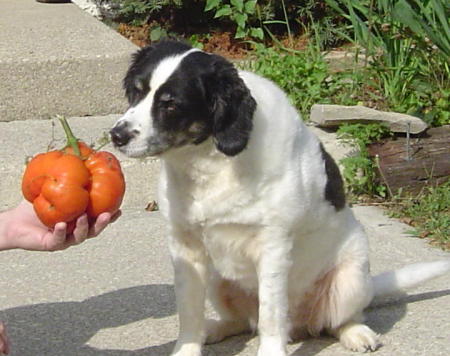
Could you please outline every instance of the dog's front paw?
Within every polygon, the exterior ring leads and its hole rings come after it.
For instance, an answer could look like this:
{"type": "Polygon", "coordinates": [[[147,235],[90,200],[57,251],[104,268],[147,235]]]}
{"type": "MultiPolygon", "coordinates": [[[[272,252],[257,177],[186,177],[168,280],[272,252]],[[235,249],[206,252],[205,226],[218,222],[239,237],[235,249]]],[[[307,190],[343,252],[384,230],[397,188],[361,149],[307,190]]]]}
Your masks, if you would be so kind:
{"type": "Polygon", "coordinates": [[[361,324],[350,324],[352,325],[343,326],[339,333],[339,338],[342,345],[348,349],[354,351],[361,352],[376,351],[381,345],[378,334],[371,330],[368,326],[361,324]]]}
{"type": "Polygon", "coordinates": [[[226,338],[229,334],[228,330],[227,323],[221,320],[217,320],[209,319],[206,322],[206,334],[205,343],[208,344],[213,344],[221,341],[226,338]]]}
{"type": "Polygon", "coordinates": [[[171,355],[172,356],[201,356],[201,345],[196,343],[180,343],[178,341],[171,355]]]}
{"type": "Polygon", "coordinates": [[[211,344],[219,342],[230,336],[238,335],[239,334],[250,331],[250,327],[248,322],[244,320],[220,320],[208,319],[206,322],[206,333],[205,344],[211,344]]]}

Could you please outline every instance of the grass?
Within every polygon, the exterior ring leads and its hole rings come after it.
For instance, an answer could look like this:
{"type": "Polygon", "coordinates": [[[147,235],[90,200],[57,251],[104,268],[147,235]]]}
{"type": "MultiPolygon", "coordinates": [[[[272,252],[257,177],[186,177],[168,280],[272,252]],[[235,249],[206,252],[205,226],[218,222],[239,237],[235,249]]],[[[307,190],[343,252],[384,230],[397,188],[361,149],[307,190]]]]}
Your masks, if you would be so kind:
{"type": "Polygon", "coordinates": [[[355,105],[362,96],[367,97],[367,91],[357,91],[363,81],[363,76],[358,73],[347,71],[338,72],[332,71],[325,57],[317,48],[310,46],[303,51],[292,50],[285,48],[265,47],[257,44],[254,54],[254,60],[249,61],[244,69],[250,70],[276,82],[288,95],[292,103],[300,112],[304,120],[308,121],[311,106],[318,103],[325,104],[355,105]]]}
{"type": "Polygon", "coordinates": [[[450,251],[450,179],[447,182],[437,187],[430,187],[417,196],[413,197],[402,198],[390,207],[391,216],[400,218],[414,228],[410,233],[416,237],[427,238],[435,245],[450,251]]]}

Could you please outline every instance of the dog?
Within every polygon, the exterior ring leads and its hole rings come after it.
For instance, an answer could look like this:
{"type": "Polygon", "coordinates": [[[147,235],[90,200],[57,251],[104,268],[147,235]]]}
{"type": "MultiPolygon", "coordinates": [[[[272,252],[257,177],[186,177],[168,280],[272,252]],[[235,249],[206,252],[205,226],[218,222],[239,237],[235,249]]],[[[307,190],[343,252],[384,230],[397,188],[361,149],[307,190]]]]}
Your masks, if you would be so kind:
{"type": "Polygon", "coordinates": [[[287,342],[305,335],[317,336],[323,332],[336,336],[346,348],[362,352],[375,350],[380,346],[379,336],[363,323],[363,311],[375,297],[395,292],[446,272],[450,269],[450,260],[414,265],[373,277],[369,273],[368,244],[366,234],[346,203],[343,183],[338,167],[319,140],[305,125],[283,91],[270,81],[252,73],[238,70],[225,58],[195,49],[182,42],[165,40],[135,52],[123,83],[130,107],[111,129],[111,138],[116,148],[130,157],[159,156],[162,162],[159,193],[160,210],[168,222],[170,251],[174,268],[175,288],[180,326],[179,337],[172,355],[179,356],[200,356],[202,344],[218,342],[229,336],[257,329],[260,338],[258,356],[285,356],[287,342]],[[219,316],[220,320],[206,320],[204,313],[205,299],[207,295],[219,316]]]}

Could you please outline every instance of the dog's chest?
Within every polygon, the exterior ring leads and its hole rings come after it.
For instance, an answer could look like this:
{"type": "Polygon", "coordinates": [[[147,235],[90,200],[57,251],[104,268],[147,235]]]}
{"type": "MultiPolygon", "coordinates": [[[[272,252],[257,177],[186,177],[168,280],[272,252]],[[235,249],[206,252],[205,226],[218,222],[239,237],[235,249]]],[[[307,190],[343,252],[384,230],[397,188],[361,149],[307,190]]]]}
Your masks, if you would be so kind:
{"type": "Polygon", "coordinates": [[[247,179],[234,169],[225,165],[217,174],[200,174],[192,179],[181,179],[175,175],[168,175],[167,188],[166,192],[168,207],[166,215],[170,222],[187,231],[194,231],[195,238],[201,239],[216,270],[225,278],[239,281],[251,288],[256,285],[255,260],[258,254],[257,238],[259,226],[261,219],[258,214],[261,210],[256,206],[261,201],[254,189],[255,184],[250,184],[247,179]]]}
{"type": "Polygon", "coordinates": [[[166,176],[165,188],[161,192],[167,199],[169,214],[168,218],[174,222],[189,227],[203,227],[232,222],[241,223],[251,217],[252,207],[259,199],[255,193],[255,184],[249,180],[247,176],[226,160],[222,160],[219,164],[215,162],[201,165],[197,162],[188,173],[181,174],[176,171],[167,171],[166,176]]]}
{"type": "Polygon", "coordinates": [[[217,272],[224,278],[237,281],[243,286],[251,290],[257,288],[257,281],[255,265],[260,253],[260,245],[258,242],[258,227],[238,224],[222,224],[207,227],[203,231],[203,242],[212,263],[217,272]]]}
{"type": "MultiPolygon", "coordinates": [[[[194,200],[186,206],[181,222],[187,230],[194,231],[192,238],[201,239],[213,266],[218,273],[224,278],[237,281],[250,290],[254,290],[257,286],[255,263],[259,256],[258,233],[259,229],[257,225],[243,223],[241,219],[245,218],[246,210],[238,208],[236,204],[232,204],[230,200],[236,201],[231,198],[215,200],[215,199],[199,201],[194,200]]],[[[240,198],[241,203],[248,202],[249,198],[240,198]]]]}

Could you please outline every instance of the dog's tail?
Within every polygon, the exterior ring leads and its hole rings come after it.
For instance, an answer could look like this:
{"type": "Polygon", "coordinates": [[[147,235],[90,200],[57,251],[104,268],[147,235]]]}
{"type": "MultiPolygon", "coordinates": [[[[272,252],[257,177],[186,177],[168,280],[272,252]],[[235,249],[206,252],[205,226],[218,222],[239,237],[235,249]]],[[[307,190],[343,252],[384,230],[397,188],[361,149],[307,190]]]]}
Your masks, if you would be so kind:
{"type": "Polygon", "coordinates": [[[382,273],[372,277],[374,289],[374,298],[384,297],[397,294],[404,290],[415,286],[421,283],[442,275],[450,271],[450,259],[442,260],[433,262],[412,264],[399,269],[382,273]]]}

